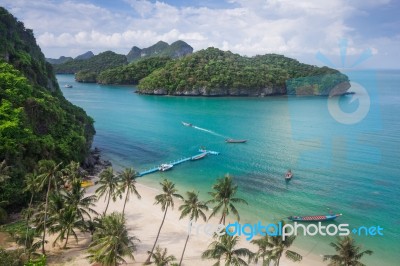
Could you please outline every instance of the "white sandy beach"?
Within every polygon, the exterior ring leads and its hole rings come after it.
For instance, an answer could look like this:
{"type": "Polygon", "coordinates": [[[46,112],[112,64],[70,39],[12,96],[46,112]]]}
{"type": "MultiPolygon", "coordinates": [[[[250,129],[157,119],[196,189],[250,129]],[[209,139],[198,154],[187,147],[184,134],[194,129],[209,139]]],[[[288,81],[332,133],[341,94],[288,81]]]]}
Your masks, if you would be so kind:
{"type": "MultiPolygon", "coordinates": [[[[147,251],[151,249],[161,222],[163,215],[160,205],[154,205],[154,197],[162,191],[138,183],[137,188],[143,199],[139,200],[132,195],[130,202],[127,203],[126,213],[127,225],[130,235],[134,235],[141,241],[137,243],[137,251],[134,253],[135,261],[127,260],[127,265],[142,265],[147,257],[147,251]]],[[[168,249],[168,254],[174,255],[179,262],[186,238],[188,225],[188,218],[179,221],[180,214],[178,208],[181,200],[177,200],[174,210],[169,209],[158,242],[161,247],[168,249]]],[[[47,249],[49,250],[49,265],[66,265],[77,266],[90,265],[89,261],[85,258],[88,254],[86,252],[87,247],[90,242],[90,234],[79,234],[79,240],[78,245],[71,237],[68,245],[70,248],[66,250],[60,250],[59,247],[52,248],[51,245],[55,236],[50,236],[47,249]]],[[[212,241],[212,238],[203,233],[197,235],[193,232],[188,243],[183,262],[185,266],[196,265],[211,265],[217,261],[214,260],[201,260],[201,254],[212,241]]],[[[282,257],[280,265],[305,265],[309,266],[318,265],[324,265],[321,258],[317,255],[313,254],[308,254],[295,247],[290,248],[296,251],[303,255],[303,260],[299,263],[292,262],[282,257]]],[[[122,212],[123,203],[123,199],[116,202],[111,202],[107,214],[115,211],[122,212]]],[[[256,251],[256,246],[250,244],[242,235],[240,245],[242,247],[246,247],[253,251],[256,251]]],[[[106,208],[106,203],[102,197],[97,203],[95,208],[98,212],[102,212],[106,208]]],[[[95,186],[88,188],[88,194],[93,194],[96,188],[95,186]]],[[[216,224],[219,222],[215,219],[212,223],[216,224]]]]}

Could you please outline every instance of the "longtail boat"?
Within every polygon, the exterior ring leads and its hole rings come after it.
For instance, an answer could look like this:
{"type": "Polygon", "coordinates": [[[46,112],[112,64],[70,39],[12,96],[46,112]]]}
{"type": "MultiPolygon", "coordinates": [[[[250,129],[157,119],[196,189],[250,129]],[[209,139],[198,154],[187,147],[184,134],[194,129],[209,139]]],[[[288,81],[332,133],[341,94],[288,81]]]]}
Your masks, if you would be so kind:
{"type": "Polygon", "coordinates": [[[324,215],[306,216],[289,216],[288,219],[292,221],[305,222],[314,222],[329,221],[333,220],[342,215],[343,214],[327,214],[329,215],[324,215]]]}
{"type": "Polygon", "coordinates": [[[181,123],[185,126],[191,127],[194,126],[190,123],[187,123],[182,121],[181,123]]]}
{"type": "Polygon", "coordinates": [[[207,152],[203,152],[205,153],[202,153],[198,155],[191,157],[191,160],[198,160],[204,158],[207,154],[207,152]]]}
{"type": "Polygon", "coordinates": [[[248,141],[246,140],[242,140],[230,139],[226,139],[225,142],[228,143],[244,143],[248,141]]]}

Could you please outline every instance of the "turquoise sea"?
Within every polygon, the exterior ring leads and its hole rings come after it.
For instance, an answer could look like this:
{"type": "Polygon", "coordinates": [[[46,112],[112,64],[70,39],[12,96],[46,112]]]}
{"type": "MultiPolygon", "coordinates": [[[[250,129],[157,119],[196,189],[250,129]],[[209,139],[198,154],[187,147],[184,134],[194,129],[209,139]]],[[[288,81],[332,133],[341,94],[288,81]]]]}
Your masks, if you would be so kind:
{"type": "MultiPolygon", "coordinates": [[[[380,71],[367,76],[349,73],[350,78],[367,88],[370,101],[369,110],[364,119],[354,125],[337,122],[328,110],[328,98],[322,97],[214,98],[147,96],[136,94],[134,86],[110,86],[76,83],[72,75],[57,75],[58,80],[66,98],[83,109],[95,119],[96,134],[93,145],[102,149],[104,158],[111,160],[115,168],[132,167],[139,171],[181,158],[195,155],[200,146],[220,152],[218,156],[212,154],[199,161],[190,161],[177,166],[170,171],[148,175],[140,178],[144,183],[156,187],[161,179],[168,178],[175,182],[182,193],[187,190],[199,191],[202,198],[207,200],[207,193],[216,179],[228,173],[234,176],[240,191],[240,196],[248,201],[250,207],[240,207],[242,222],[255,223],[260,220],[264,223],[275,222],[290,215],[311,215],[328,213],[328,208],[343,215],[334,222],[350,224],[350,229],[362,226],[379,226],[383,228],[384,236],[355,236],[365,249],[372,249],[375,253],[364,260],[367,265],[399,265],[400,217],[400,71],[380,71]],[[228,137],[248,140],[247,144],[227,144],[223,141],[228,137]],[[290,167],[295,175],[289,183],[284,180],[283,175],[290,167]],[[182,126],[181,121],[189,122],[201,129],[182,126]],[[64,84],[72,84],[74,88],[64,88],[64,84]],[[370,80],[363,84],[364,78],[370,80]]],[[[328,244],[335,239],[329,236],[299,237],[294,242],[307,253],[334,254],[334,250],[328,244]]],[[[340,98],[338,105],[347,114],[354,112],[365,102],[362,98],[352,102],[352,94],[340,98]]]]}

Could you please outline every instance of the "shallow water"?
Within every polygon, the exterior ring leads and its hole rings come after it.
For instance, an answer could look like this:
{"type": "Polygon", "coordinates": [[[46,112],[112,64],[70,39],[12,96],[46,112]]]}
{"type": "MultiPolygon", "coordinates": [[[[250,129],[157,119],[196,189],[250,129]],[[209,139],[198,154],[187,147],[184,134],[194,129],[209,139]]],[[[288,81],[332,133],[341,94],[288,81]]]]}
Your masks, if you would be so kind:
{"type": "MultiPolygon", "coordinates": [[[[384,228],[384,236],[372,236],[356,237],[363,247],[374,251],[374,255],[363,261],[371,265],[395,265],[400,259],[398,248],[400,218],[399,185],[400,171],[398,165],[400,161],[400,95],[399,91],[400,71],[378,72],[373,80],[356,73],[349,77],[368,88],[373,82],[373,88],[369,89],[370,106],[368,114],[359,123],[348,125],[338,122],[329,112],[327,98],[321,97],[218,98],[145,96],[134,93],[135,87],[75,83],[72,75],[57,75],[60,85],[66,98],[87,111],[95,120],[96,134],[94,145],[103,150],[104,157],[111,160],[116,168],[131,166],[140,171],[181,158],[196,155],[200,146],[220,152],[220,155],[210,155],[200,161],[191,161],[175,166],[171,171],[142,176],[144,183],[155,186],[164,178],[174,181],[181,190],[197,190],[203,199],[207,199],[207,192],[216,179],[228,173],[234,176],[239,188],[240,196],[249,202],[250,207],[240,207],[244,222],[275,222],[290,215],[307,215],[328,213],[328,209],[344,214],[334,223],[348,223],[351,228],[362,226],[380,226],[384,228]],[[225,144],[224,138],[249,139],[246,144],[225,144]],[[285,182],[283,175],[290,167],[295,175],[290,182],[285,182]],[[199,128],[182,126],[181,121],[189,122],[199,128]],[[74,88],[62,88],[66,83],[73,84],[74,88]]],[[[301,237],[295,241],[305,251],[320,254],[334,254],[329,244],[335,237],[301,237]]],[[[352,102],[352,94],[340,98],[339,105],[346,113],[354,113],[365,98],[352,102]]]]}

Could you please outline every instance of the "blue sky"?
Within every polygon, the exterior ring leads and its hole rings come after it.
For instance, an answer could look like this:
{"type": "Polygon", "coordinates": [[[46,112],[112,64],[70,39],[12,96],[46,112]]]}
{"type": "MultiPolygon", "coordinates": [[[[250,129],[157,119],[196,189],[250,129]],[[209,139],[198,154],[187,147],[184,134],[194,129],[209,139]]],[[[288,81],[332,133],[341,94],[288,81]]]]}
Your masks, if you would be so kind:
{"type": "Polygon", "coordinates": [[[400,68],[400,18],[396,13],[400,8],[400,1],[388,0],[332,0],[328,1],[312,0],[251,0],[201,1],[169,0],[159,1],[137,0],[86,0],[82,1],[70,0],[2,0],[1,5],[5,7],[28,27],[33,29],[37,40],[46,56],[56,58],[62,55],[74,57],[89,50],[98,53],[109,49],[126,55],[132,46],[147,47],[160,40],[170,43],[179,39],[184,40],[197,50],[211,46],[249,56],[268,53],[277,53],[296,58],[303,62],[319,65],[324,64],[316,58],[317,52],[321,53],[337,67],[341,67],[339,44],[343,39],[347,39],[347,67],[357,60],[362,53],[369,49],[373,55],[356,67],[363,68],[400,68]]]}

